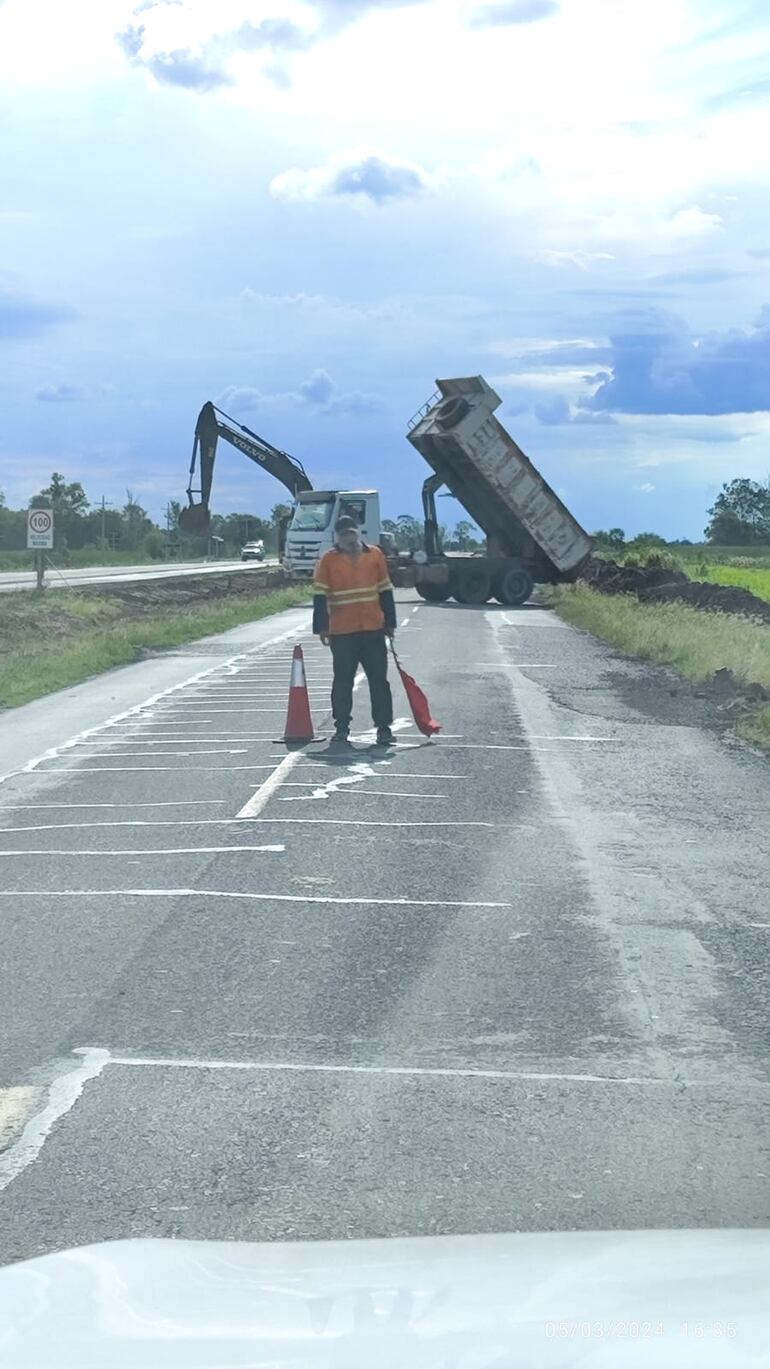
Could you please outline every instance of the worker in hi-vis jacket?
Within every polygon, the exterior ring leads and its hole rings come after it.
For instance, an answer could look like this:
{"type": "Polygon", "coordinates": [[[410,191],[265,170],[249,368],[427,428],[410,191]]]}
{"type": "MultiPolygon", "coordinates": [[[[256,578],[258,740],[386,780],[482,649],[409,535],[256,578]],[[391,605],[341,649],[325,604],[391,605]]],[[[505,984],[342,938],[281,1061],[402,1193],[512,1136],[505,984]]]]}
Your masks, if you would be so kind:
{"type": "Polygon", "coordinates": [[[353,687],[357,669],[360,664],[368,678],[373,721],[377,731],[377,745],[392,745],[393,702],[387,675],[387,638],[394,636],[396,625],[394,595],[386,561],[381,549],[364,543],[353,517],[341,516],[335,526],[336,545],[319,560],[314,575],[313,631],[324,645],[331,645],[333,661],[332,709],[335,726],[334,746],[349,747],[353,687]]]}

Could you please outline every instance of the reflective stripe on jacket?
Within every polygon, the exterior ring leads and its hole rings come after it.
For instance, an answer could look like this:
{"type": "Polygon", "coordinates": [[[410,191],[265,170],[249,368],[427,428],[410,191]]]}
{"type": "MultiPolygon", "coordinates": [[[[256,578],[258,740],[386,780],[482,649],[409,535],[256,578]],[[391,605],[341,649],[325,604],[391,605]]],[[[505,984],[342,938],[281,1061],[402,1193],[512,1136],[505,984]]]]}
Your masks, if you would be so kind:
{"type": "Polygon", "coordinates": [[[392,586],[385,558],[380,549],[363,544],[360,553],[354,557],[336,547],[323,556],[316,567],[314,578],[314,632],[328,632],[333,635],[395,628],[395,611],[392,586]]]}

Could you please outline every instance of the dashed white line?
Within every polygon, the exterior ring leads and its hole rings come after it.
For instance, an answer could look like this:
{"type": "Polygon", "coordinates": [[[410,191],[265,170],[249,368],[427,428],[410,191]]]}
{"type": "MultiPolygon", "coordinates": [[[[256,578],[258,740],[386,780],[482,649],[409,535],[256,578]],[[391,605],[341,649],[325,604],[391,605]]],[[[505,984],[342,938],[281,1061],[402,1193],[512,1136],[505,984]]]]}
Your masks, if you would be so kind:
{"type": "Polygon", "coordinates": [[[302,755],[302,751],[295,751],[286,755],[272,773],[256,791],[236,815],[237,819],[253,819],[257,818],[266,805],[283,783],[302,755]]]}

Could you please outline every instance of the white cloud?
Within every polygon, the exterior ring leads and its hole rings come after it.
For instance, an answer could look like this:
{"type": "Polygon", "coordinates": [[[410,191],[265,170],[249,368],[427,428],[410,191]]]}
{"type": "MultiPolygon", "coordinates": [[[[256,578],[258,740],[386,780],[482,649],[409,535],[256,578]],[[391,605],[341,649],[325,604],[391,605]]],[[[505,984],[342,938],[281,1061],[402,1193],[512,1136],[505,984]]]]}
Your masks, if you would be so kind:
{"type": "Polygon", "coordinates": [[[535,259],[547,265],[558,267],[573,265],[585,271],[593,262],[614,260],[613,254],[600,251],[587,251],[579,249],[569,250],[562,250],[544,249],[533,254],[535,259]]]}
{"type": "Polygon", "coordinates": [[[654,492],[657,486],[649,482],[646,482],[641,484],[637,484],[632,487],[635,491],[646,494],[654,492]]]}
{"type": "Polygon", "coordinates": [[[428,173],[418,164],[372,152],[352,152],[338,154],[330,158],[324,165],[303,170],[295,168],[285,171],[274,178],[270,185],[270,193],[276,199],[309,201],[337,197],[350,198],[381,205],[393,200],[411,198],[426,191],[430,185],[428,173]]]}
{"type": "Polygon", "coordinates": [[[677,211],[665,224],[664,229],[672,239],[680,241],[688,241],[709,236],[722,230],[723,226],[722,218],[717,214],[704,212],[697,205],[677,211]]]}
{"type": "Polygon", "coordinates": [[[58,385],[47,385],[37,390],[34,397],[39,401],[47,403],[63,403],[81,401],[87,396],[83,387],[76,385],[63,383],[58,385]]]}
{"type": "Polygon", "coordinates": [[[219,395],[216,405],[225,411],[233,410],[236,418],[241,414],[261,410],[289,408],[309,410],[319,415],[364,415],[376,413],[383,407],[378,396],[361,392],[357,390],[345,391],[340,388],[325,369],[319,368],[293,390],[269,393],[247,386],[228,386],[219,395]]]}

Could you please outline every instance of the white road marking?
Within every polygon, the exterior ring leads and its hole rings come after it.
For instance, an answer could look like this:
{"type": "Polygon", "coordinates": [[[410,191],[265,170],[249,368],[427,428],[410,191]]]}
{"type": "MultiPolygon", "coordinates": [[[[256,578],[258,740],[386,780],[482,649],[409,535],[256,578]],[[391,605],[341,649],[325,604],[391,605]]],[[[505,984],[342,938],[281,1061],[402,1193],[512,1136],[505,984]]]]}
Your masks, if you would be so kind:
{"type": "MultiPolygon", "coordinates": [[[[178,807],[206,805],[223,805],[227,802],[221,799],[185,800],[142,802],[136,802],[129,800],[125,800],[119,803],[113,802],[75,803],[64,801],[57,803],[15,804],[0,805],[0,811],[52,809],[116,809],[123,810],[130,808],[178,807]]],[[[6,829],[10,830],[24,830],[22,829],[6,829]]]]}
{"type": "MultiPolygon", "coordinates": [[[[238,748],[222,748],[170,751],[163,755],[183,757],[221,754],[226,755],[238,755],[247,754],[249,748],[245,747],[238,748]]],[[[155,753],[147,751],[135,752],[91,752],[84,759],[114,759],[118,756],[131,759],[138,758],[152,758],[155,753]]]]}
{"type": "Polygon", "coordinates": [[[150,819],[120,820],[62,823],[39,825],[29,825],[0,828],[0,833],[10,833],[63,830],[90,830],[94,828],[133,827],[148,827],[228,825],[239,825],[241,819],[237,816],[232,818],[204,819],[193,818],[176,820],[160,819],[154,820],[150,819]]]}
{"type": "MultiPolygon", "coordinates": [[[[344,791],[340,789],[340,793],[353,797],[363,794],[368,795],[412,799],[421,801],[448,800],[449,796],[438,794],[433,794],[393,791],[381,791],[355,788],[355,790],[344,791]]],[[[314,794],[307,796],[294,796],[282,798],[278,801],[287,802],[293,802],[305,799],[314,799],[329,796],[316,790],[314,794]]]]}
{"type": "Polygon", "coordinates": [[[109,1059],[109,1051],[100,1049],[87,1049],[76,1052],[83,1057],[77,1066],[56,1078],[49,1087],[47,1101],[44,1107],[29,1119],[17,1140],[6,1150],[0,1154],[0,1191],[6,1188],[38,1157],[53,1127],[74,1105],[80,1096],[87,1082],[99,1076],[109,1059]]]}
{"type": "MultiPolygon", "coordinates": [[[[381,779],[397,778],[438,780],[450,783],[466,781],[469,777],[462,775],[452,775],[421,772],[417,773],[403,772],[397,772],[388,770],[375,771],[376,778],[381,779]]],[[[312,787],[312,782],[292,782],[283,787],[312,787]]],[[[330,765],[317,762],[312,762],[312,768],[317,768],[328,772],[330,765]]],[[[388,762],[375,761],[374,764],[378,765],[389,764],[388,762]]]]}
{"type": "MultiPolygon", "coordinates": [[[[510,831],[523,829],[517,824],[498,824],[481,820],[462,821],[458,820],[437,820],[433,821],[417,820],[392,821],[384,820],[357,820],[333,818],[260,818],[260,823],[321,823],[331,825],[344,825],[395,828],[436,827],[479,828],[510,831]]],[[[528,826],[522,830],[531,830],[528,826]]],[[[26,830],[24,829],[8,829],[12,830],[26,830]]]]}
{"type": "MultiPolygon", "coordinates": [[[[527,1082],[582,1083],[663,1088],[698,1087],[712,1088],[714,1083],[708,1080],[685,1080],[653,1076],[605,1076],[592,1074],[510,1070],[475,1067],[442,1067],[348,1064],[284,1061],[249,1061],[195,1058],[138,1057],[110,1055],[107,1062],[109,1066],[124,1067],[237,1071],[351,1074],[440,1078],[492,1079],[527,1082]]],[[[766,1080],[752,1081],[752,1087],[770,1087],[766,1080]]]]}
{"type": "Polygon", "coordinates": [[[96,898],[102,900],[107,897],[168,898],[217,898],[236,900],[343,906],[424,907],[444,907],[478,909],[512,909],[513,905],[507,902],[477,901],[453,901],[433,899],[411,899],[400,897],[379,898],[297,895],[184,888],[131,888],[100,890],[22,890],[12,891],[0,890],[0,897],[71,898],[96,898]]]}
{"type": "Polygon", "coordinates": [[[236,815],[236,819],[252,819],[257,818],[271,798],[281,786],[296,764],[303,753],[299,750],[287,754],[236,815]]]}
{"type": "MultiPolygon", "coordinates": [[[[54,767],[38,770],[38,774],[65,774],[78,775],[88,773],[103,774],[115,772],[120,773],[151,772],[151,773],[174,772],[187,774],[199,771],[211,775],[229,773],[235,771],[256,771],[274,768],[267,765],[219,765],[215,767],[210,765],[202,767],[194,766],[181,767],[177,766],[129,766],[91,767],[75,765],[54,767]]],[[[32,772],[18,772],[17,778],[23,774],[32,772]]]]}
{"type": "Polygon", "coordinates": [[[184,854],[192,854],[242,852],[261,852],[278,853],[285,852],[286,848],[284,844],[267,844],[265,845],[235,845],[215,847],[197,847],[156,849],[130,848],[119,850],[68,850],[64,849],[48,850],[30,850],[0,851],[0,857],[53,856],[61,857],[104,856],[112,857],[129,856],[139,857],[184,854]]]}
{"type": "Polygon", "coordinates": [[[56,759],[86,737],[96,736],[106,729],[126,720],[140,718],[150,708],[173,695],[178,694],[199,681],[210,678],[218,672],[243,660],[253,662],[256,655],[298,636],[296,630],[290,629],[261,645],[236,654],[227,661],[202,670],[185,680],[160,692],[141,704],[117,714],[92,728],[85,729],[63,743],[49,749],[19,769],[0,775],[0,784],[11,778],[34,771],[46,760],[56,759]]]}
{"type": "MultiPolygon", "coordinates": [[[[268,713],[286,713],[286,703],[280,708],[255,708],[245,705],[240,708],[211,708],[206,705],[206,712],[215,715],[253,713],[263,714],[268,713]]],[[[190,721],[197,720],[197,715],[191,716],[189,711],[186,707],[182,713],[174,710],[159,710],[153,715],[168,721],[171,717],[187,717],[190,721]]]]}
{"type": "Polygon", "coordinates": [[[283,797],[280,801],[287,802],[302,802],[320,800],[324,800],[334,793],[342,791],[345,786],[359,785],[364,779],[376,777],[376,773],[368,762],[351,764],[346,764],[342,772],[332,776],[326,784],[321,786],[310,786],[314,792],[308,795],[303,795],[283,797]]]}
{"type": "Polygon", "coordinates": [[[536,734],[532,733],[531,736],[536,740],[564,741],[581,742],[618,742],[620,739],[616,737],[598,736],[590,735],[574,735],[536,734]]]}
{"type": "MultiPolygon", "coordinates": [[[[131,756],[131,753],[117,749],[123,746],[142,744],[153,747],[168,747],[215,741],[223,743],[246,742],[255,742],[272,738],[272,733],[254,734],[250,736],[222,737],[209,735],[202,737],[177,736],[164,739],[157,738],[136,737],[111,741],[111,751],[103,754],[113,757],[131,756]]],[[[199,750],[183,754],[197,755],[214,753],[199,750]]],[[[141,753],[160,756],[175,754],[171,751],[155,753],[141,753]]],[[[85,760],[101,753],[90,752],[84,755],[85,760]]],[[[105,743],[81,743],[85,746],[100,745],[105,743]]],[[[85,754],[81,752],[73,755],[85,754]]]]}

